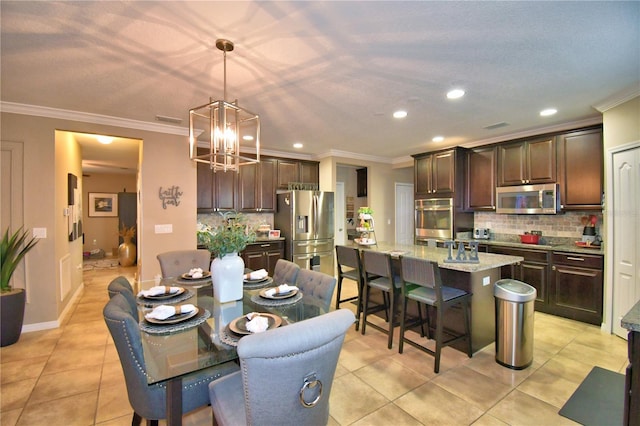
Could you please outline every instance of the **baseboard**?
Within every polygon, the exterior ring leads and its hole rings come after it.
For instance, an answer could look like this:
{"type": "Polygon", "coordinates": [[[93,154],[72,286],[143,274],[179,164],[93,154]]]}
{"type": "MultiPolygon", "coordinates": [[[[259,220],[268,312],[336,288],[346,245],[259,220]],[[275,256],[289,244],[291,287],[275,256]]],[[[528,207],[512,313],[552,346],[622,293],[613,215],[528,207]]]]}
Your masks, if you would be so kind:
{"type": "Polygon", "coordinates": [[[23,325],[22,329],[22,333],[26,333],[30,332],[39,331],[57,328],[63,323],[66,316],[70,314],[75,301],[79,298],[84,288],[84,283],[82,283],[76,290],[65,307],[65,308],[59,316],[57,320],[23,325]]]}

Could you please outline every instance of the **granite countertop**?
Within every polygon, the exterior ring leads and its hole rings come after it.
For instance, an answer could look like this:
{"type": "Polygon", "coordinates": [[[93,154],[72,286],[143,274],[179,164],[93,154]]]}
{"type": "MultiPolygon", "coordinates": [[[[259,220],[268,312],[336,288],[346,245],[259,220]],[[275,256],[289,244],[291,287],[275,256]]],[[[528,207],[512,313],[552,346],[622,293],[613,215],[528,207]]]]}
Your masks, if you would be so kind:
{"type": "Polygon", "coordinates": [[[633,331],[640,332],[640,300],[632,308],[621,320],[621,326],[629,331],[633,331]]]}
{"type": "MultiPolygon", "coordinates": [[[[389,252],[396,258],[402,255],[416,257],[437,262],[440,268],[472,273],[491,269],[523,261],[524,257],[495,254],[478,253],[479,263],[449,263],[444,261],[448,256],[448,249],[444,248],[435,248],[419,245],[404,245],[379,242],[377,245],[365,246],[354,243],[352,245],[362,249],[368,249],[380,251],[389,252]]],[[[455,250],[452,255],[455,257],[455,250]]]]}
{"type": "Polygon", "coordinates": [[[557,251],[573,253],[578,253],[598,255],[604,255],[604,250],[602,246],[597,248],[588,248],[580,247],[574,244],[526,244],[517,242],[490,240],[461,240],[462,242],[477,241],[481,244],[517,248],[547,251],[557,251]]]}
{"type": "Polygon", "coordinates": [[[255,244],[267,242],[282,241],[286,240],[285,239],[284,237],[272,238],[266,238],[260,237],[262,238],[255,238],[257,239],[253,242],[248,244],[255,244]]]}

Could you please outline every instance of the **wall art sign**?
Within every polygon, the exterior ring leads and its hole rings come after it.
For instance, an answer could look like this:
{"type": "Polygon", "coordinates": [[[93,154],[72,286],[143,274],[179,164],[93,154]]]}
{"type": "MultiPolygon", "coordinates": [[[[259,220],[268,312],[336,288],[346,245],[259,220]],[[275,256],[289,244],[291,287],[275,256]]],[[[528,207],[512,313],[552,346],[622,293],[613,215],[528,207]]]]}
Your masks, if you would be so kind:
{"type": "Polygon", "coordinates": [[[118,199],[116,193],[89,193],[89,217],[118,217],[118,199]]]}
{"type": "Polygon", "coordinates": [[[161,186],[159,189],[159,197],[162,202],[163,209],[167,209],[167,205],[171,205],[178,206],[180,203],[180,197],[184,194],[179,189],[179,187],[174,185],[164,190],[161,186]]]}

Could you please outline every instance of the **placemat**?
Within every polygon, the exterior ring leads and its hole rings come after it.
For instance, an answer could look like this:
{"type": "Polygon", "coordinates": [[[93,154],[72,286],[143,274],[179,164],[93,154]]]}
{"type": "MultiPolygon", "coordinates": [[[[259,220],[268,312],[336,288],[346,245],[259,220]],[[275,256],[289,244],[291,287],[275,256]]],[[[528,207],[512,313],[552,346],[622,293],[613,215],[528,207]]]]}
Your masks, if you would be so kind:
{"type": "Polygon", "coordinates": [[[229,330],[229,326],[227,325],[220,333],[220,339],[222,343],[235,347],[237,346],[239,339],[244,336],[239,336],[229,330]]]}
{"type": "Polygon", "coordinates": [[[164,299],[148,299],[137,295],[137,303],[146,306],[153,307],[165,304],[173,304],[187,300],[194,296],[194,293],[190,290],[187,289],[185,292],[179,295],[172,298],[164,299]]]}
{"type": "Polygon", "coordinates": [[[212,285],[212,279],[213,278],[209,277],[203,279],[193,280],[187,280],[179,277],[174,279],[174,282],[182,286],[200,287],[208,285],[212,285]]]}
{"type": "Polygon", "coordinates": [[[563,416],[586,426],[619,425],[623,423],[625,376],[616,372],[597,367],[593,367],[591,371],[558,413],[563,416]]]}
{"type": "Polygon", "coordinates": [[[263,281],[255,283],[249,283],[245,281],[243,281],[243,288],[246,289],[252,290],[253,289],[260,289],[268,286],[272,284],[273,283],[273,279],[272,277],[268,277],[265,281],[263,281]]]}
{"type": "Polygon", "coordinates": [[[301,300],[303,296],[302,292],[298,291],[296,295],[289,298],[281,299],[267,299],[262,297],[258,294],[251,295],[251,301],[258,305],[270,307],[282,306],[287,305],[291,305],[296,303],[301,300]]]}
{"type": "Polygon", "coordinates": [[[140,330],[149,334],[160,335],[164,335],[179,332],[198,326],[207,320],[212,315],[207,309],[199,308],[200,312],[194,317],[186,321],[174,324],[161,325],[151,324],[142,319],[139,324],[140,330]]]}

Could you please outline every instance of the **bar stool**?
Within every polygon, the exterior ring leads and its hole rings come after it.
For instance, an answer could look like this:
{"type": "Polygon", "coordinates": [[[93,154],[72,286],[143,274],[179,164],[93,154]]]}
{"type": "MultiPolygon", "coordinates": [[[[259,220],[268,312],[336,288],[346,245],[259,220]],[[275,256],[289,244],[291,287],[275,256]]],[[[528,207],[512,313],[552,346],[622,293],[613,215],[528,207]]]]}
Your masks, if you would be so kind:
{"type": "Polygon", "coordinates": [[[421,259],[400,256],[403,298],[400,331],[399,353],[403,353],[403,342],[407,343],[434,356],[434,372],[438,374],[442,348],[458,341],[466,339],[468,358],[472,357],[470,313],[470,305],[472,294],[460,289],[442,285],[439,268],[436,262],[421,259]],[[430,339],[430,319],[429,306],[436,310],[435,345],[435,351],[431,350],[420,344],[404,337],[406,328],[421,325],[426,322],[427,338],[430,339]],[[464,335],[445,328],[444,315],[447,310],[457,304],[462,308],[464,327],[464,335]],[[420,314],[418,319],[410,323],[406,321],[407,305],[408,300],[417,301],[419,313],[423,303],[427,310],[424,322],[420,314]],[[451,337],[444,341],[444,333],[451,337]]]}
{"type": "Polygon", "coordinates": [[[401,285],[399,277],[395,276],[393,272],[390,254],[369,250],[363,250],[363,257],[364,287],[363,296],[363,306],[362,310],[363,314],[361,334],[365,335],[368,314],[370,314],[384,310],[386,314],[386,319],[389,324],[388,330],[369,322],[369,325],[383,332],[388,332],[388,348],[391,349],[393,340],[393,332],[395,324],[396,308],[396,298],[399,294],[401,285]],[[381,291],[383,298],[383,302],[379,304],[370,305],[369,297],[371,288],[381,291]]]}
{"type": "Polygon", "coordinates": [[[358,248],[339,245],[335,246],[336,253],[338,277],[337,284],[336,303],[335,308],[339,309],[341,303],[357,300],[357,309],[355,329],[359,330],[360,314],[362,310],[362,292],[364,283],[362,263],[358,248]],[[345,278],[356,282],[358,291],[358,295],[341,299],[342,282],[345,278]]]}

